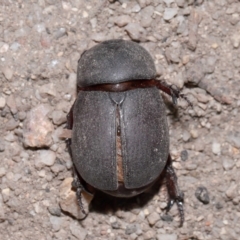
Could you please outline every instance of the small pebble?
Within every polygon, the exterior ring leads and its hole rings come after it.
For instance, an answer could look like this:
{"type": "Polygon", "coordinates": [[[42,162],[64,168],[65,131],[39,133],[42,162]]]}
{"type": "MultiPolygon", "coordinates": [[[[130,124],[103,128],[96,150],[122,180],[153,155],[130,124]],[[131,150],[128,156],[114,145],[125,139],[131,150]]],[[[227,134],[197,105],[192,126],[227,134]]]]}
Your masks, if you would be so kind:
{"type": "Polygon", "coordinates": [[[147,218],[149,223],[151,226],[155,225],[156,222],[160,220],[160,215],[156,212],[151,213],[150,216],[149,214],[147,218]]]}
{"type": "Polygon", "coordinates": [[[139,4],[136,4],[132,7],[131,12],[136,13],[140,12],[141,8],[139,4]]]}
{"type": "Polygon", "coordinates": [[[204,204],[209,204],[210,200],[208,191],[206,187],[201,186],[199,187],[198,187],[195,193],[196,198],[201,202],[204,204]]]}
{"type": "Polygon", "coordinates": [[[10,46],[6,43],[2,42],[0,42],[0,53],[4,53],[8,51],[9,47],[10,46]]]}
{"type": "Polygon", "coordinates": [[[125,232],[126,235],[129,235],[136,232],[138,227],[136,224],[131,224],[127,225],[125,232]]]}
{"type": "Polygon", "coordinates": [[[40,87],[40,93],[44,98],[48,96],[49,95],[55,97],[57,96],[57,92],[55,84],[51,83],[47,83],[49,84],[46,84],[40,87]]]}
{"type": "Polygon", "coordinates": [[[87,234],[87,230],[82,227],[81,226],[81,225],[74,221],[75,222],[71,222],[70,224],[70,228],[71,234],[79,240],[84,240],[86,238],[87,234]]]}
{"type": "Polygon", "coordinates": [[[4,176],[6,174],[6,170],[5,167],[0,167],[0,178],[4,176]]]}
{"type": "Polygon", "coordinates": [[[163,19],[167,21],[171,20],[173,18],[177,15],[178,11],[178,8],[165,8],[164,14],[163,15],[163,19]]]}
{"type": "Polygon", "coordinates": [[[3,198],[0,193],[0,223],[4,221],[5,221],[6,217],[4,207],[4,206],[3,198]]]}
{"type": "Polygon", "coordinates": [[[175,0],[163,0],[163,2],[168,6],[166,7],[170,7],[173,2],[174,4],[175,0]]]}
{"type": "Polygon", "coordinates": [[[145,31],[138,23],[129,23],[125,28],[126,31],[132,40],[139,41],[141,40],[142,36],[143,33],[144,35],[145,31]]]}
{"type": "Polygon", "coordinates": [[[141,26],[147,28],[145,27],[150,27],[152,20],[153,20],[152,17],[154,11],[154,7],[150,5],[151,6],[148,6],[141,11],[141,26]]]}
{"type": "Polygon", "coordinates": [[[212,152],[216,155],[220,155],[221,153],[221,144],[217,142],[213,142],[212,145],[212,152]]]}
{"type": "Polygon", "coordinates": [[[233,159],[227,156],[223,156],[222,159],[222,163],[224,170],[228,171],[232,169],[235,165],[235,163],[233,159]]]}
{"type": "Polygon", "coordinates": [[[66,36],[66,29],[64,28],[59,28],[56,32],[54,38],[57,39],[58,39],[64,36],[65,34],[66,36]]]}
{"type": "Polygon", "coordinates": [[[1,192],[3,200],[5,202],[7,202],[9,200],[11,191],[10,188],[4,188],[4,190],[3,188],[1,192]]]}
{"type": "Polygon", "coordinates": [[[38,155],[35,160],[37,162],[38,162],[42,163],[47,166],[52,166],[54,163],[56,159],[56,155],[53,151],[49,150],[40,150],[38,151],[38,155]]]}
{"type": "Polygon", "coordinates": [[[64,165],[55,163],[51,168],[52,172],[54,172],[55,174],[59,174],[58,173],[63,171],[65,169],[64,165]]]}
{"type": "Polygon", "coordinates": [[[185,6],[186,1],[184,0],[176,0],[176,2],[179,8],[180,6],[181,8],[185,6]]]}
{"type": "Polygon", "coordinates": [[[55,231],[59,231],[61,227],[62,222],[62,218],[55,216],[50,216],[50,222],[52,225],[53,230],[55,231]]]}
{"type": "Polygon", "coordinates": [[[16,99],[14,95],[12,93],[7,99],[6,103],[10,109],[10,111],[13,113],[11,114],[16,114],[18,110],[17,109],[16,99]]]}
{"type": "Polygon", "coordinates": [[[147,240],[154,239],[155,235],[156,237],[156,232],[155,231],[151,229],[152,230],[149,230],[143,234],[144,239],[147,240]]]}
{"type": "Polygon", "coordinates": [[[66,117],[66,113],[65,113],[61,110],[54,110],[52,114],[52,119],[54,124],[56,125],[60,125],[66,122],[67,118],[66,117]]]}
{"type": "Polygon", "coordinates": [[[161,216],[161,219],[164,221],[168,222],[172,222],[173,221],[173,217],[167,214],[165,214],[161,216]]]}
{"type": "Polygon", "coordinates": [[[53,125],[47,116],[51,109],[48,106],[44,105],[38,105],[38,106],[32,109],[27,113],[27,117],[25,121],[24,120],[23,131],[23,141],[25,146],[34,147],[39,148],[47,146],[47,147],[51,145],[52,141],[51,134],[54,129],[53,125]]]}
{"type": "Polygon", "coordinates": [[[19,124],[19,123],[12,118],[13,119],[11,119],[5,124],[5,128],[7,131],[11,131],[15,129],[19,124]]]}
{"type": "Polygon", "coordinates": [[[225,193],[228,198],[232,200],[233,199],[238,195],[238,190],[237,192],[238,185],[235,183],[231,183],[230,187],[227,189],[225,193]]]}
{"type": "Polygon", "coordinates": [[[131,22],[131,17],[127,15],[122,15],[114,18],[114,22],[117,26],[122,27],[126,26],[127,24],[131,22]]]}
{"type": "Polygon", "coordinates": [[[10,81],[12,79],[13,75],[13,70],[9,67],[4,67],[2,70],[3,73],[6,79],[10,81]]]}
{"type": "Polygon", "coordinates": [[[106,35],[100,32],[101,33],[95,33],[91,35],[92,40],[96,42],[104,42],[102,41],[106,40],[106,35]]]}
{"type": "Polygon", "coordinates": [[[3,109],[5,107],[6,103],[6,99],[4,97],[0,97],[0,109],[3,109]]]}
{"type": "Polygon", "coordinates": [[[191,139],[191,136],[189,132],[185,130],[184,132],[183,130],[183,136],[182,137],[184,142],[185,140],[185,142],[189,141],[190,137],[191,139]]]}
{"type": "Polygon", "coordinates": [[[233,132],[229,132],[227,135],[227,141],[231,144],[237,148],[239,148],[240,150],[240,133],[239,131],[235,131],[233,132]]]}
{"type": "Polygon", "coordinates": [[[182,150],[180,156],[182,161],[186,161],[188,158],[188,151],[187,150],[183,150],[183,152],[182,150]]]}
{"type": "Polygon", "coordinates": [[[177,240],[177,235],[175,234],[158,234],[157,236],[157,240],[177,240]]]}

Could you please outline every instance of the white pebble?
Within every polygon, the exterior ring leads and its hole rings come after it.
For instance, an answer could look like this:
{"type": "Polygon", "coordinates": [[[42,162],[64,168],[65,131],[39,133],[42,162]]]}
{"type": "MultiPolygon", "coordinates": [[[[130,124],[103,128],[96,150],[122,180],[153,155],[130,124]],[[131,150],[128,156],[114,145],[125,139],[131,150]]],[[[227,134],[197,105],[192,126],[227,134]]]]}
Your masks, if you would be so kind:
{"type": "Polygon", "coordinates": [[[56,158],[56,154],[53,151],[49,150],[42,150],[38,151],[39,155],[38,153],[37,161],[42,163],[47,166],[52,166],[54,163],[56,158]]]}
{"type": "Polygon", "coordinates": [[[220,155],[221,153],[221,144],[216,142],[213,142],[212,145],[212,152],[216,155],[220,155]]]}
{"type": "Polygon", "coordinates": [[[6,99],[2,97],[0,97],[0,109],[3,109],[5,107],[6,103],[6,99]]]}

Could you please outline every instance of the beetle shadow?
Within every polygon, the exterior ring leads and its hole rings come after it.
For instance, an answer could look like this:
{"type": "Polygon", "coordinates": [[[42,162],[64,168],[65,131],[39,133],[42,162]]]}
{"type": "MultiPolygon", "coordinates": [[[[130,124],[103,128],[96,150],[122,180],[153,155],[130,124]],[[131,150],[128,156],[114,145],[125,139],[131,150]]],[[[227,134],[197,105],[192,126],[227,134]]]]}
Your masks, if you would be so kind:
{"type": "Polygon", "coordinates": [[[145,207],[143,206],[146,206],[148,202],[152,200],[155,195],[159,193],[161,187],[163,186],[164,182],[162,177],[160,177],[160,179],[152,186],[146,191],[134,197],[128,198],[120,198],[111,196],[100,191],[97,191],[91,203],[90,208],[90,212],[95,212],[103,214],[114,213],[115,213],[119,210],[126,211],[130,211],[136,209],[141,209],[145,207]]]}

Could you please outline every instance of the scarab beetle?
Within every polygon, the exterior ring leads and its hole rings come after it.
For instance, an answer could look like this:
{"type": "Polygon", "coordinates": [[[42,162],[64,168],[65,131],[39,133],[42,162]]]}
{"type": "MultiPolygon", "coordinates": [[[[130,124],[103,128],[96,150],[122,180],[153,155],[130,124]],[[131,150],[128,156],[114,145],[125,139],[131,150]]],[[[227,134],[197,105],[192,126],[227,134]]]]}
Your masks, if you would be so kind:
{"type": "Polygon", "coordinates": [[[177,90],[160,81],[156,80],[156,70],[154,62],[149,53],[137,43],[123,40],[109,40],[101,43],[84,52],[79,59],[77,74],[78,96],[68,115],[68,128],[72,130],[72,136],[69,145],[75,171],[75,184],[77,188],[77,196],[80,207],[84,212],[81,200],[81,192],[86,191],[93,194],[98,190],[117,197],[132,197],[143,192],[159,180],[160,176],[165,178],[169,196],[168,211],[176,201],[180,216],[180,226],[184,222],[183,197],[177,185],[177,178],[172,165],[172,161],[169,152],[169,135],[164,103],[158,89],[160,89],[172,97],[174,104],[180,95],[177,90]]]}

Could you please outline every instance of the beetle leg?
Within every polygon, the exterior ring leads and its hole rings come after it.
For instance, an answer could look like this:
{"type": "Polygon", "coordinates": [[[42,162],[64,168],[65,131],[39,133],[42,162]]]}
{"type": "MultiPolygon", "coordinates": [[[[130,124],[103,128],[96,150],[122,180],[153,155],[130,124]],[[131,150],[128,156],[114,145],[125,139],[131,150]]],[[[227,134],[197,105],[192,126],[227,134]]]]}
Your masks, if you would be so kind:
{"type": "Polygon", "coordinates": [[[95,194],[95,188],[85,182],[82,178],[78,173],[74,165],[73,168],[73,176],[74,178],[72,184],[72,186],[75,190],[76,188],[76,193],[77,201],[81,211],[84,215],[87,215],[88,213],[88,207],[95,194]],[[86,208],[86,212],[85,210],[86,208]]]}
{"type": "Polygon", "coordinates": [[[166,208],[167,212],[170,210],[174,203],[176,203],[180,217],[180,228],[183,224],[184,220],[184,216],[183,201],[184,201],[183,194],[180,190],[177,183],[177,177],[175,172],[172,166],[172,160],[170,155],[169,155],[166,167],[165,168],[165,175],[167,190],[169,195],[169,199],[168,204],[166,208]]]}
{"type": "Polygon", "coordinates": [[[74,180],[73,180],[72,184],[75,189],[76,187],[76,193],[78,204],[82,212],[82,213],[86,215],[82,201],[82,191],[84,191],[85,190],[76,172],[75,167],[73,167],[74,180]]]}
{"type": "Polygon", "coordinates": [[[192,107],[192,103],[189,100],[184,94],[180,94],[180,90],[179,89],[175,87],[175,89],[173,86],[166,83],[162,81],[157,81],[156,87],[165,93],[172,97],[173,104],[176,105],[177,105],[177,100],[178,98],[182,98],[186,101],[187,101],[190,106],[192,107]]]}

